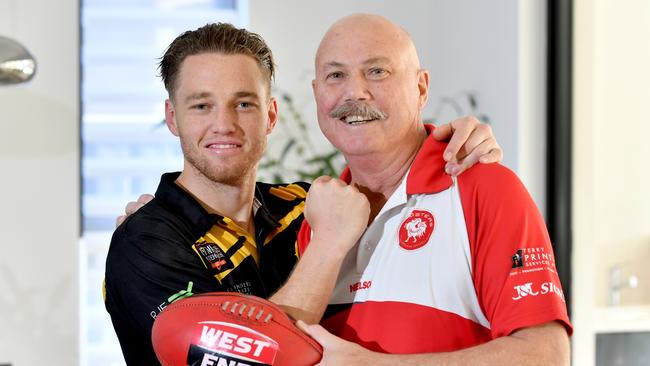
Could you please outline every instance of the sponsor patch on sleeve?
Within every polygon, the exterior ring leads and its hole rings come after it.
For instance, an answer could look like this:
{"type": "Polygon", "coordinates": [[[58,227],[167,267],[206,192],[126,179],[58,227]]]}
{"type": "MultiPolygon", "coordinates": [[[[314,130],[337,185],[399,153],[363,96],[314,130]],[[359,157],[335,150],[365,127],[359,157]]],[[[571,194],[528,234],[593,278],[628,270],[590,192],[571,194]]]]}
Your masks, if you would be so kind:
{"type": "Polygon", "coordinates": [[[529,247],[519,249],[511,256],[510,285],[512,289],[511,299],[516,302],[529,298],[533,298],[549,296],[555,296],[565,303],[565,297],[557,275],[553,253],[550,248],[542,247],[529,247]]]}
{"type": "Polygon", "coordinates": [[[531,297],[531,298],[539,296],[556,296],[565,303],[565,299],[562,288],[557,284],[552,281],[542,282],[544,283],[539,284],[535,282],[529,282],[522,284],[515,285],[513,288],[513,293],[512,300],[518,301],[524,298],[531,297]]]}
{"type": "Polygon", "coordinates": [[[510,276],[515,276],[520,274],[543,271],[548,271],[554,273],[556,273],[554,256],[552,251],[544,247],[532,247],[530,248],[522,248],[517,250],[511,257],[512,263],[510,276]]]}

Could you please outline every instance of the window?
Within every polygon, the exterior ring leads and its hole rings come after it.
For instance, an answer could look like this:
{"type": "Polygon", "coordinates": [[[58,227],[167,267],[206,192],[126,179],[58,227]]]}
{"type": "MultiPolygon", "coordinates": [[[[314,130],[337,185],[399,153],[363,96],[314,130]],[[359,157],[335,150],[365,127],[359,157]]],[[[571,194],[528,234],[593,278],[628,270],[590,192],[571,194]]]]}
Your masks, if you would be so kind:
{"type": "Polygon", "coordinates": [[[82,211],[83,231],[80,248],[80,364],[97,366],[124,365],[123,358],[108,315],[104,308],[101,290],[106,255],[116,217],[123,211],[124,205],[142,193],[154,193],[162,172],[182,170],[182,156],[177,139],[171,135],[163,123],[166,92],[157,74],[157,62],[167,46],[177,35],[186,30],[195,29],[209,22],[228,22],[240,27],[248,26],[248,2],[244,0],[117,0],[111,1],[83,0],[81,11],[82,41],[81,47],[82,79],[82,211]]]}

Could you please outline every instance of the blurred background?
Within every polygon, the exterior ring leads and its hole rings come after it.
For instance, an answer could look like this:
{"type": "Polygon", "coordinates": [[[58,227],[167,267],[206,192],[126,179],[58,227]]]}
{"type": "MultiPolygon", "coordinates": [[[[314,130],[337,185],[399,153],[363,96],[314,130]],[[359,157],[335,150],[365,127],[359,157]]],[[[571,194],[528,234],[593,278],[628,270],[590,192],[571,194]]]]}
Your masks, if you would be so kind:
{"type": "Polygon", "coordinates": [[[650,207],[650,118],[645,108],[650,105],[650,4],[647,0],[445,0],[423,1],[176,0],[0,0],[0,36],[22,45],[36,59],[35,76],[24,84],[0,85],[0,166],[3,170],[0,190],[0,365],[29,366],[38,364],[107,366],[124,364],[108,315],[104,310],[101,291],[105,257],[115,219],[128,201],[155,191],[161,172],[182,169],[182,158],[177,140],[163,127],[165,90],[157,76],[156,63],[167,45],[181,32],[220,20],[260,33],[272,48],[278,65],[274,92],[279,100],[281,120],[273,135],[259,175],[266,180],[309,180],[311,176],[338,171],[344,163],[318,131],[310,82],[313,77],[313,57],[320,38],[334,21],[355,11],[381,14],[404,26],[416,43],[423,66],[431,71],[431,93],[424,119],[439,124],[471,113],[490,123],[505,152],[504,164],[519,174],[547,219],[575,331],[572,341],[573,365],[650,365],[650,207]]]}

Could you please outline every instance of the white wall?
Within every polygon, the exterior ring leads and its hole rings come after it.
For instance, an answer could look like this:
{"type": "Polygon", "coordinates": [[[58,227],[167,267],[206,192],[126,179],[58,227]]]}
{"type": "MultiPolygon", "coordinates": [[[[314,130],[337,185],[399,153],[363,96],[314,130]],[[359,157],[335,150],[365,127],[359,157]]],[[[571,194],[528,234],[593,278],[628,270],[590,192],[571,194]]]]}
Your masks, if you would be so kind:
{"type": "Polygon", "coordinates": [[[316,126],[315,111],[310,84],[313,74],[313,57],[321,37],[332,23],[343,16],[356,12],[367,12],[381,14],[401,25],[411,34],[418,49],[422,65],[431,71],[431,97],[423,114],[426,119],[438,114],[445,120],[454,115],[450,108],[443,108],[442,113],[437,113],[441,97],[454,97],[463,104],[462,93],[469,91],[475,92],[479,103],[479,112],[485,113],[492,122],[495,133],[505,152],[504,163],[518,173],[533,195],[540,208],[544,210],[545,128],[545,2],[520,0],[447,0],[425,1],[414,0],[392,1],[361,0],[353,1],[340,0],[318,1],[284,0],[271,1],[251,0],[251,30],[261,33],[273,49],[278,65],[276,86],[291,93],[306,118],[316,126]]]}
{"type": "Polygon", "coordinates": [[[573,264],[574,364],[579,365],[594,365],[595,333],[604,328],[619,331],[650,331],[650,269],[647,264],[650,253],[650,146],[650,121],[647,110],[650,100],[650,3],[645,0],[632,0],[621,2],[605,0],[577,0],[575,4],[574,105],[573,219],[574,244],[573,264]],[[625,288],[621,290],[621,307],[613,307],[608,304],[610,280],[608,275],[612,265],[620,265],[624,277],[635,275],[639,278],[638,289],[625,288]],[[613,315],[613,321],[603,315],[613,315]]]}
{"type": "Polygon", "coordinates": [[[0,127],[0,165],[3,173],[0,182],[0,316],[0,363],[11,363],[15,366],[29,366],[41,364],[68,366],[77,364],[77,288],[77,251],[79,226],[78,123],[78,1],[20,0],[3,0],[0,12],[0,34],[18,40],[28,48],[39,62],[36,77],[26,86],[0,87],[0,127]]]}

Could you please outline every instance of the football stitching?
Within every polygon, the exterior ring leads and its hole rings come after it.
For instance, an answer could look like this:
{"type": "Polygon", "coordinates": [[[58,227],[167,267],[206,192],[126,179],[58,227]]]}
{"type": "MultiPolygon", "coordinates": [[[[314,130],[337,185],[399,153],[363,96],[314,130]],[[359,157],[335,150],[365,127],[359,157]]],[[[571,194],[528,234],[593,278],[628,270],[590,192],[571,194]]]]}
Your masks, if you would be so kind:
{"type": "MultiPolygon", "coordinates": [[[[270,325],[271,321],[291,333],[300,337],[308,342],[312,348],[322,355],[321,346],[312,338],[296,328],[294,324],[281,308],[272,303],[266,304],[242,294],[233,293],[226,296],[238,298],[235,301],[226,300],[217,304],[203,301],[190,303],[178,302],[172,304],[166,309],[168,314],[178,308],[203,307],[206,305],[219,308],[222,312],[228,315],[233,315],[242,319],[255,320],[255,323],[264,326],[270,325]],[[281,322],[273,318],[273,313],[269,311],[267,317],[262,321],[259,320],[263,315],[266,306],[273,311],[278,312],[286,318],[285,322],[281,322]],[[247,306],[244,302],[253,303],[246,317],[243,314],[247,306]],[[255,305],[260,306],[260,310],[254,319],[250,318],[256,307],[255,305]],[[240,302],[243,305],[237,313],[237,307],[240,302]],[[286,324],[286,321],[289,321],[291,325],[286,324]],[[232,308],[228,309],[232,302],[232,308]]],[[[216,295],[206,294],[205,297],[216,297],[216,295]]],[[[194,296],[195,300],[204,296],[194,296]]],[[[164,311],[161,315],[164,315],[164,311]]]]}

